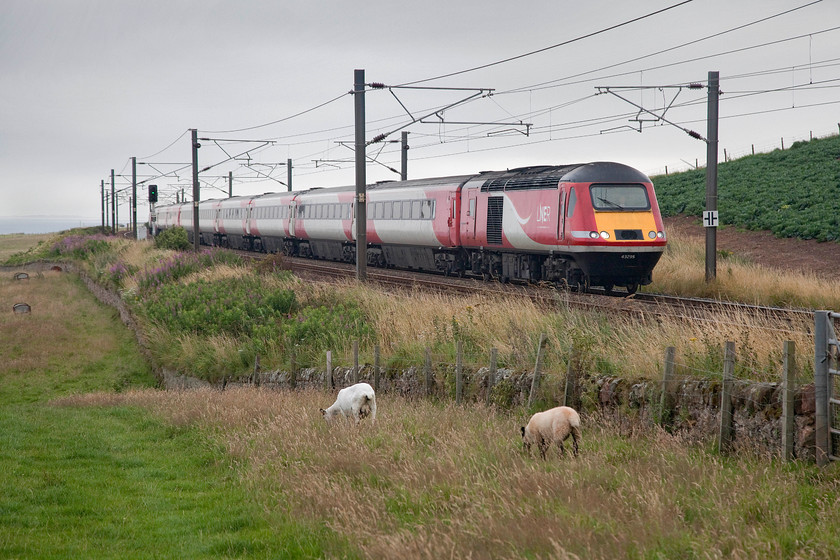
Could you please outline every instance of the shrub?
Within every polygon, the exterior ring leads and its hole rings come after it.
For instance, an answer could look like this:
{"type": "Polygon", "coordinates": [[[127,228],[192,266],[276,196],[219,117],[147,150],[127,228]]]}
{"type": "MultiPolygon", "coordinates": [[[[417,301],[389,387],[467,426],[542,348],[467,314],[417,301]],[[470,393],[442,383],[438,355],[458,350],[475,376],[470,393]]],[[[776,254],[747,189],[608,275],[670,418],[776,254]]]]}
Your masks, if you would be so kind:
{"type": "Polygon", "coordinates": [[[165,327],[174,334],[191,333],[201,335],[215,335],[222,334],[267,337],[276,336],[278,330],[274,325],[296,309],[297,304],[294,292],[287,290],[267,292],[258,278],[251,276],[210,281],[201,280],[187,284],[172,283],[162,285],[159,290],[144,301],[143,308],[146,317],[165,327]]]}
{"type": "Polygon", "coordinates": [[[154,268],[145,270],[137,275],[137,283],[141,294],[149,293],[159,289],[164,285],[175,281],[199,270],[219,264],[228,264],[234,266],[242,265],[242,258],[230,252],[214,250],[207,250],[200,253],[177,253],[165,260],[161,261],[154,268]]]}
{"type": "Polygon", "coordinates": [[[164,230],[155,237],[155,247],[163,249],[169,249],[179,251],[183,251],[187,250],[191,247],[186,230],[181,226],[164,230]]]}
{"type": "Polygon", "coordinates": [[[108,251],[109,244],[105,236],[97,234],[92,236],[78,235],[70,235],[63,238],[54,244],[50,250],[49,256],[54,257],[68,257],[80,260],[86,260],[94,255],[108,251]]]}

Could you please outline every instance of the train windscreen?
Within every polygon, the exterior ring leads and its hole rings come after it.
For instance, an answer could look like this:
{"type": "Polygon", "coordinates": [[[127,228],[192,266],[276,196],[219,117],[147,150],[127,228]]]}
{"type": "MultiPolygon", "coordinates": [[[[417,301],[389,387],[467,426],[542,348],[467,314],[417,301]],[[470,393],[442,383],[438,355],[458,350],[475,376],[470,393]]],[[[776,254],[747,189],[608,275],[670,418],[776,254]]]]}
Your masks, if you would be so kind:
{"type": "Polygon", "coordinates": [[[593,184],[590,189],[593,208],[597,211],[643,211],[650,210],[651,206],[647,191],[643,185],[613,184],[593,184]]]}

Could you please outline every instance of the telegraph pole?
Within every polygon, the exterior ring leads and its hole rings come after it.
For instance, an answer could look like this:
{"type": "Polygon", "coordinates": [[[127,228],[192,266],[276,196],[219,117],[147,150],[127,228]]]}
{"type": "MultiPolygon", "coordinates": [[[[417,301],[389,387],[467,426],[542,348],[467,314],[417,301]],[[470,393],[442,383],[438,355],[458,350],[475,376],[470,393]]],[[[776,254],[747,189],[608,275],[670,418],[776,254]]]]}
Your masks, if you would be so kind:
{"type": "Polygon", "coordinates": [[[718,139],[719,71],[709,71],[708,78],[707,129],[706,205],[703,221],[706,231],[706,262],[705,279],[707,283],[716,279],[716,231],[718,223],[717,198],[718,139]]]}
{"type": "Polygon", "coordinates": [[[229,198],[233,198],[233,172],[229,170],[228,179],[228,184],[229,190],[228,194],[229,198]]]}
{"type": "Polygon", "coordinates": [[[106,200],[105,191],[104,180],[101,180],[101,226],[104,233],[106,218],[106,200]]]}
{"type": "Polygon", "coordinates": [[[114,169],[111,169],[111,201],[112,232],[115,236],[117,231],[116,220],[116,205],[115,182],[114,169]]]}
{"type": "Polygon", "coordinates": [[[137,189],[136,157],[131,157],[132,165],[132,217],[133,239],[138,240],[137,221],[137,205],[136,201],[137,189]]]}
{"type": "Polygon", "coordinates": [[[364,79],[365,75],[364,69],[355,69],[354,74],[355,139],[356,200],[355,205],[356,231],[356,276],[358,281],[366,282],[366,174],[365,107],[364,93],[365,89],[364,79]]]}
{"type": "Polygon", "coordinates": [[[408,158],[408,151],[409,147],[408,142],[408,131],[402,131],[401,136],[401,180],[406,182],[407,178],[408,158]]]}
{"type": "Polygon", "coordinates": [[[292,190],[292,159],[288,157],[287,162],[287,189],[290,193],[292,190]]]}
{"type": "Polygon", "coordinates": [[[197,129],[191,129],[192,163],[193,193],[193,219],[194,241],[194,251],[199,252],[200,243],[199,222],[199,207],[200,193],[198,175],[198,150],[200,146],[197,136],[197,129]]]}

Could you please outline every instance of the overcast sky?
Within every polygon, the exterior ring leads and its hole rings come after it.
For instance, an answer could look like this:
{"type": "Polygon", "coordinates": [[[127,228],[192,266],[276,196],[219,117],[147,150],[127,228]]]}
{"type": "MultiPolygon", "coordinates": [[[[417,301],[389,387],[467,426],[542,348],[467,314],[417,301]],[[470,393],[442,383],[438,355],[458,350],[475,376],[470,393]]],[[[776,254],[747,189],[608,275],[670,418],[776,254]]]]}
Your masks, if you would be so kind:
{"type": "MultiPolygon", "coordinates": [[[[814,136],[837,134],[840,121],[840,1],[799,0],[654,0],[623,2],[613,0],[509,2],[494,0],[322,2],[123,0],[3,0],[0,26],[0,216],[61,216],[100,223],[100,182],[110,190],[110,171],[115,170],[117,190],[131,186],[131,157],[137,157],[139,219],[148,218],[146,183],[158,184],[164,203],[183,187],[191,195],[189,128],[204,139],[199,155],[202,198],[224,197],[232,170],[235,195],[285,190],[287,158],[293,160],[293,189],[353,184],[353,70],[364,69],[366,82],[454,89],[383,89],[366,92],[367,139],[386,133],[386,140],[400,140],[400,130],[409,131],[409,178],[464,174],[523,166],[608,160],[630,164],[651,176],[706,163],[706,145],[681,129],[706,134],[706,81],[710,70],[720,72],[720,160],[772,149],[814,136]],[[693,82],[702,83],[703,89],[678,88],[693,82]]],[[[395,179],[401,153],[397,143],[369,145],[368,182],[395,179]]],[[[119,210],[121,223],[130,215],[127,196],[119,210]]]]}

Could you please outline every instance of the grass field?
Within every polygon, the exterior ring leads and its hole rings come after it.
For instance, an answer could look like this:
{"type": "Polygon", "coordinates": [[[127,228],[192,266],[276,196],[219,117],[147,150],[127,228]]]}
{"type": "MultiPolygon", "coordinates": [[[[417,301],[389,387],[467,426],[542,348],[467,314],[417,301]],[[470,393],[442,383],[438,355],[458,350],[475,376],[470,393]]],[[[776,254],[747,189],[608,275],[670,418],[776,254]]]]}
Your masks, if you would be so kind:
{"type": "Polygon", "coordinates": [[[55,405],[54,399],[95,391],[116,392],[155,385],[154,377],[140,355],[133,334],[124,328],[113,310],[97,303],[78,280],[63,273],[45,272],[22,282],[0,277],[0,357],[0,531],[0,558],[170,558],[299,557],[344,556],[345,540],[316,523],[290,518],[285,511],[265,511],[242,481],[242,469],[221,445],[198,427],[178,426],[136,405],[98,408],[55,405]],[[9,301],[27,301],[34,311],[28,315],[11,314],[9,301]]]}
{"type": "Polygon", "coordinates": [[[746,453],[730,458],[717,455],[711,442],[692,442],[658,430],[585,415],[580,458],[551,454],[547,462],[523,454],[517,428],[528,418],[524,410],[503,411],[478,405],[461,406],[380,394],[377,425],[327,427],[317,410],[333,401],[335,395],[317,391],[277,392],[248,388],[183,392],[159,391],[133,340],[112,310],[95,302],[78,281],[65,273],[47,272],[22,282],[0,277],[0,301],[26,299],[35,311],[30,315],[0,314],[0,485],[0,558],[396,558],[827,558],[840,546],[840,472],[803,463],[788,464],[746,453]]]}
{"type": "Polygon", "coordinates": [[[0,263],[4,262],[10,257],[18,253],[23,252],[35,247],[40,243],[45,242],[54,237],[53,234],[5,234],[0,236],[0,263]]]}

